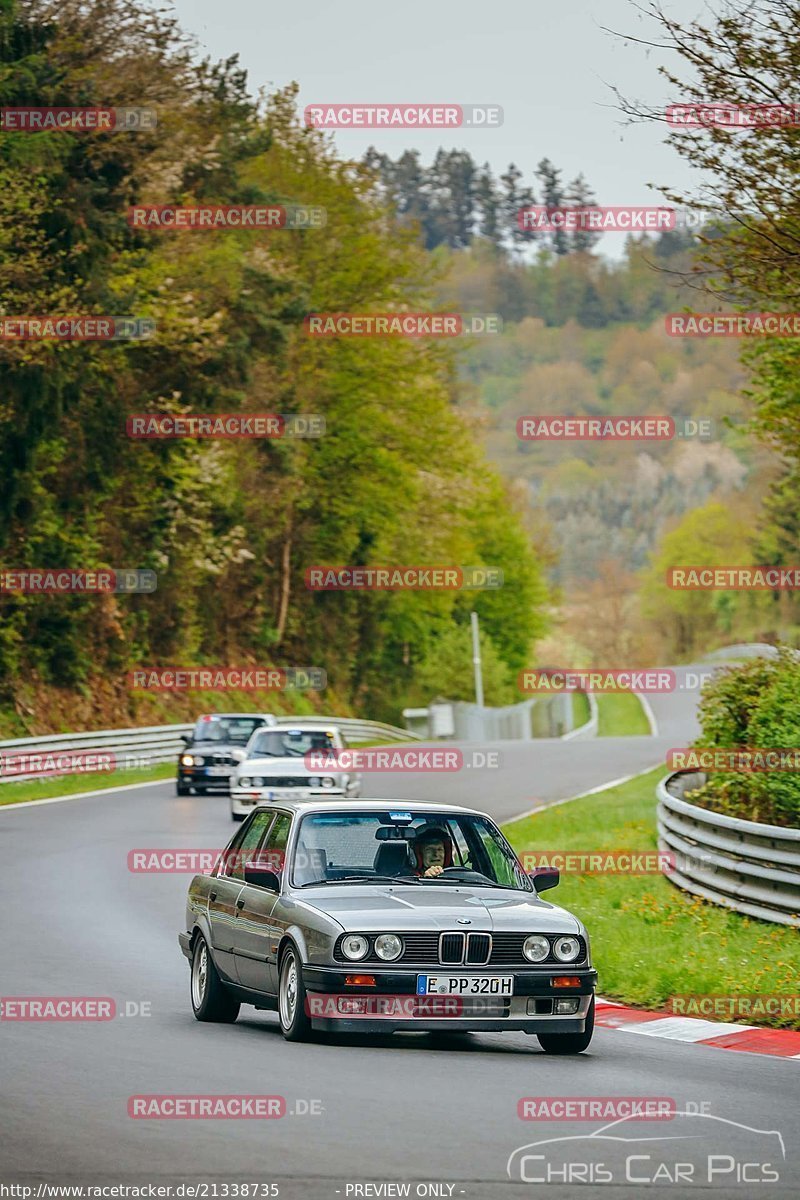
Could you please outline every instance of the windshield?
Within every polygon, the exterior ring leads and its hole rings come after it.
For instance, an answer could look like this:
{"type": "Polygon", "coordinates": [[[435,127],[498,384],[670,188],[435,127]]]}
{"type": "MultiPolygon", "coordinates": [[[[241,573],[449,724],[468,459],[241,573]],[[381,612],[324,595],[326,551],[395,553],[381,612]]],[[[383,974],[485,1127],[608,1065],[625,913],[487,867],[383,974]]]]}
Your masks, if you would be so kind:
{"type": "Polygon", "coordinates": [[[353,882],[397,880],[433,887],[456,883],[530,891],[534,889],[506,840],[491,820],[479,816],[438,812],[406,814],[386,810],[367,813],[316,813],[303,817],[294,854],[292,884],[296,887],[353,882]]]}
{"type": "Polygon", "coordinates": [[[253,733],[263,722],[263,717],[244,717],[214,716],[202,716],[196,723],[192,737],[193,742],[207,741],[231,744],[246,745],[253,733]]]}
{"type": "Polygon", "coordinates": [[[334,748],[334,740],[332,734],[320,731],[278,730],[265,730],[257,735],[248,748],[248,757],[273,757],[277,758],[294,757],[301,758],[310,751],[319,750],[328,750],[334,748]]]}

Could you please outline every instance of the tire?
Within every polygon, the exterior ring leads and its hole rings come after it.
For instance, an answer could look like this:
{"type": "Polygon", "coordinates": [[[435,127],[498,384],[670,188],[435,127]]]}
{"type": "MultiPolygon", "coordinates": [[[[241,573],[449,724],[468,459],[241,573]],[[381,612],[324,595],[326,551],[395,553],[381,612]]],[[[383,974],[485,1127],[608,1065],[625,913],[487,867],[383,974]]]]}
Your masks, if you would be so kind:
{"type": "Polygon", "coordinates": [[[238,813],[231,811],[231,817],[234,822],[242,822],[245,818],[245,814],[238,813]]]}
{"type": "Polygon", "coordinates": [[[220,979],[204,937],[201,933],[196,940],[192,956],[190,990],[192,1006],[195,1018],[200,1021],[223,1023],[232,1023],[236,1021],[240,1008],[240,1002],[232,996],[220,979]]]}
{"type": "Polygon", "coordinates": [[[280,1026],[283,1037],[288,1041],[309,1041],[312,1033],[311,1023],[305,1009],[306,992],[302,979],[302,965],[299,954],[294,945],[290,944],[285,950],[280,962],[278,997],[278,1005],[280,1026]]]}
{"type": "Polygon", "coordinates": [[[537,1038],[543,1050],[547,1053],[561,1055],[579,1054],[587,1049],[592,1039],[594,1028],[595,1000],[593,995],[586,1018],[586,1028],[584,1033],[572,1034],[538,1034],[537,1038]]]}
{"type": "Polygon", "coordinates": [[[187,785],[176,781],[176,796],[185,796],[191,794],[191,788],[187,785]]]}

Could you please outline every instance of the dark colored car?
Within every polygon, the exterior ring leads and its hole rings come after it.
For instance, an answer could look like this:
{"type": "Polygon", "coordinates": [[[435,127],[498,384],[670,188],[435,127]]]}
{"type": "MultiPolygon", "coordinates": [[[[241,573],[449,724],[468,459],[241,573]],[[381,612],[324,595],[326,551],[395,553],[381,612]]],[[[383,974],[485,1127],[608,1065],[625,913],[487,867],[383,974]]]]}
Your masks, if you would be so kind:
{"type": "Polygon", "coordinates": [[[245,748],[254,731],[262,727],[277,725],[276,718],[271,714],[235,713],[221,713],[200,716],[191,734],[184,737],[185,747],[179,754],[176,793],[180,796],[217,789],[229,794],[231,777],[237,765],[245,756],[245,748]]]}
{"type": "Polygon", "coordinates": [[[277,803],[259,806],[249,815],[210,874],[196,876],[190,885],[181,948],[191,964],[191,1003],[198,1021],[235,1022],[242,1002],[277,1013],[286,1040],[305,1040],[313,1030],[362,1033],[408,1031],[519,1031],[536,1035],[545,1052],[572,1055],[588,1048],[593,1033],[596,972],[592,969],[588,933],[574,915],[542,899],[539,892],[558,884],[558,871],[527,875],[501,831],[486,815],[467,808],[404,801],[336,800],[277,803]]]}

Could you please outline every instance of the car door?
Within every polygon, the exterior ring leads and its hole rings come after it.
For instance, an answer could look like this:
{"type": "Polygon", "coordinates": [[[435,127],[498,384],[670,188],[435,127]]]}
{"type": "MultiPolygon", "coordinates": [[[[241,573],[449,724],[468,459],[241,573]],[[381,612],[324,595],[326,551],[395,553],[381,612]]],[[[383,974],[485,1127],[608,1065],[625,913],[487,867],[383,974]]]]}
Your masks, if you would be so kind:
{"type": "MultiPolygon", "coordinates": [[[[278,894],[265,888],[246,883],[237,901],[235,952],[238,979],[243,986],[272,994],[277,993],[277,957],[278,941],[275,937],[274,911],[279,902],[278,894]]],[[[292,819],[289,813],[279,809],[274,812],[275,819],[266,837],[256,849],[259,861],[282,877],[285,861],[285,855],[292,819]]],[[[243,873],[245,862],[244,856],[241,865],[243,873]]]]}
{"type": "Polygon", "coordinates": [[[237,931],[237,902],[244,886],[243,869],[242,865],[244,858],[254,850],[265,836],[274,818],[272,810],[261,810],[255,812],[249,821],[245,823],[231,843],[220,865],[216,876],[212,878],[209,894],[208,914],[210,926],[212,955],[218,971],[233,982],[237,979],[234,951],[237,931]]]}

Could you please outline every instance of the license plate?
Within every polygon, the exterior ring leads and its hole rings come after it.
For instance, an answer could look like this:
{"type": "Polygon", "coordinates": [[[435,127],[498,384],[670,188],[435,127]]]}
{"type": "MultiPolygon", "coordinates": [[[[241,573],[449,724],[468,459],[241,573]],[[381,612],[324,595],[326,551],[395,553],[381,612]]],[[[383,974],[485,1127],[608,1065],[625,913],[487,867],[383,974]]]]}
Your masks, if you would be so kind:
{"type": "Polygon", "coordinates": [[[303,790],[299,789],[272,789],[264,793],[265,798],[270,800],[291,799],[301,799],[305,796],[303,790]]]}
{"type": "Polygon", "coordinates": [[[416,995],[424,995],[513,996],[513,975],[488,976],[468,975],[453,976],[441,975],[418,975],[416,995]]]}
{"type": "Polygon", "coordinates": [[[208,776],[219,777],[227,777],[232,773],[232,769],[230,767],[222,766],[214,766],[206,768],[206,773],[208,776]]]}

